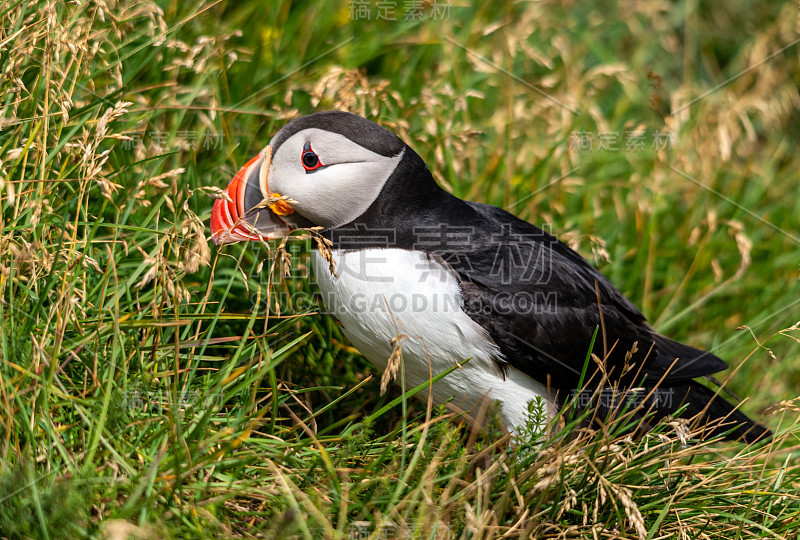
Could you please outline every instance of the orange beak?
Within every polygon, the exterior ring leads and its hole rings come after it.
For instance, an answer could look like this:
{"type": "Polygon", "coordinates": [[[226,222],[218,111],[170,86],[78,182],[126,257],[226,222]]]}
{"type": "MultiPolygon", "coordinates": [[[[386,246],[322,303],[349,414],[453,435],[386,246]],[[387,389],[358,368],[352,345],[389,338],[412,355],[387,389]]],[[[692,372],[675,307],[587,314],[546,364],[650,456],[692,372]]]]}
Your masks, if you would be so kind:
{"type": "Polygon", "coordinates": [[[226,192],[230,200],[218,199],[214,202],[211,217],[212,239],[216,245],[246,241],[270,240],[286,236],[293,228],[277,214],[285,215],[294,211],[284,200],[268,206],[261,203],[270,196],[267,183],[271,154],[271,150],[268,146],[264,151],[251,159],[237,172],[227,187],[226,192]],[[292,210],[286,212],[286,207],[292,210]]]}

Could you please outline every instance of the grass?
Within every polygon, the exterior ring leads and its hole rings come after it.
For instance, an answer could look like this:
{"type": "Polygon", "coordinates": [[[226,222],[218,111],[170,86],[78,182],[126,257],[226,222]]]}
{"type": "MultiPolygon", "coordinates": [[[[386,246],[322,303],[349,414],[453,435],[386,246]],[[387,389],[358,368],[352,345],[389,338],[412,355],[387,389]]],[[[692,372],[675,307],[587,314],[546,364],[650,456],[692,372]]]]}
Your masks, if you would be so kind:
{"type": "Polygon", "coordinates": [[[800,519],[797,416],[800,223],[797,212],[800,131],[797,4],[776,2],[590,3],[512,2],[471,6],[459,4],[434,17],[432,4],[424,4],[422,21],[404,20],[405,2],[396,3],[395,21],[377,20],[377,4],[370,2],[370,20],[351,18],[349,1],[168,3],[8,1],[0,5],[0,206],[0,536],[9,538],[160,537],[374,538],[407,535],[420,538],[563,537],[797,538],[800,519]],[[396,388],[381,397],[378,373],[349,345],[333,319],[315,314],[305,241],[297,239],[280,246],[233,245],[217,251],[205,239],[212,201],[205,188],[226,182],[291,117],[330,107],[352,110],[391,127],[422,155],[440,182],[461,197],[502,206],[555,232],[601,268],[662,333],[714,351],[732,364],[730,388],[748,399],[742,407],[780,433],[774,444],[754,448],[715,442],[682,444],[683,423],[665,423],[639,441],[624,435],[625,415],[592,432],[566,416],[545,441],[533,428],[527,440],[510,445],[497,428],[475,433],[450,421],[451,413],[408,399],[396,388]],[[282,279],[278,270],[288,260],[290,275],[282,279]]]}

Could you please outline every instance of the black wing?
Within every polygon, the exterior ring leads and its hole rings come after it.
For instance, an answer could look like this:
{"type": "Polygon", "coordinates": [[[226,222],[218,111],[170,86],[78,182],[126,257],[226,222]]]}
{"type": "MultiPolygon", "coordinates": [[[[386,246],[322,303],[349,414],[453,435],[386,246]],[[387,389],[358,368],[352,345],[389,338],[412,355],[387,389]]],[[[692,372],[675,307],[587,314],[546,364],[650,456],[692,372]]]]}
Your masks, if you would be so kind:
{"type": "MultiPolygon", "coordinates": [[[[615,288],[604,276],[577,253],[551,235],[499,208],[468,202],[479,218],[481,229],[466,248],[437,253],[459,274],[465,309],[470,317],[486,329],[500,348],[504,357],[501,361],[554,388],[569,391],[576,388],[595,328],[600,327],[605,329],[605,345],[610,352],[604,355],[604,340],[600,329],[593,351],[599,358],[605,358],[605,368],[612,381],[628,386],[643,383],[653,385],[663,378],[665,383],[674,383],[712,374],[726,368],[727,364],[714,355],[674,341],[655,332],[636,307],[615,288]]],[[[591,362],[588,377],[595,366],[591,362]]]]}

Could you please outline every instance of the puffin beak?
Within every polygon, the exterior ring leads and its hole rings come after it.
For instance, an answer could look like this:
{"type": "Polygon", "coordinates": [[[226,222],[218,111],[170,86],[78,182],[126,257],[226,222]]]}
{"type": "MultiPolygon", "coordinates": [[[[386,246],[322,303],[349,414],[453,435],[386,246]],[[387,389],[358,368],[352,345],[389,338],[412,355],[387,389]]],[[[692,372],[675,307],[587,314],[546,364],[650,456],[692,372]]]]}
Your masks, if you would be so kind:
{"type": "Polygon", "coordinates": [[[212,240],[216,245],[246,241],[272,240],[284,237],[290,233],[293,228],[281,217],[293,213],[294,209],[284,201],[268,204],[269,192],[267,183],[271,159],[271,149],[268,145],[263,151],[248,161],[235,175],[227,187],[226,194],[230,200],[218,199],[214,202],[211,217],[212,240]]]}

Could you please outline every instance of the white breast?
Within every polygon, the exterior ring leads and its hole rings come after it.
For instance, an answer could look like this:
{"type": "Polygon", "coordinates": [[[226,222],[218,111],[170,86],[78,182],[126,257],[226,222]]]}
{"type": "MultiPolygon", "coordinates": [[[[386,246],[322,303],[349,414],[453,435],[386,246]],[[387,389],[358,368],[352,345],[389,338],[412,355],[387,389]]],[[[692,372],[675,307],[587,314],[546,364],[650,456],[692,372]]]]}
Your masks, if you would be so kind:
{"type": "MultiPolygon", "coordinates": [[[[344,332],[357,349],[380,370],[384,370],[393,348],[392,339],[401,334],[406,388],[412,388],[468,358],[472,359],[433,385],[433,397],[437,405],[452,398],[455,405],[469,412],[485,397],[501,402],[501,417],[507,427],[513,431],[527,420],[527,402],[538,396],[548,397],[546,387],[512,367],[504,380],[493,360],[502,354],[484,329],[463,312],[461,294],[457,279],[441,265],[422,252],[397,249],[371,249],[358,251],[333,251],[338,278],[329,273],[328,265],[315,250],[312,256],[315,276],[327,308],[343,325],[344,332]]],[[[548,401],[551,415],[556,408],[548,401]]]]}

